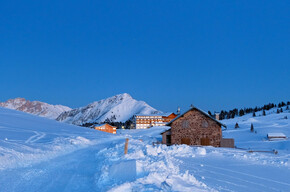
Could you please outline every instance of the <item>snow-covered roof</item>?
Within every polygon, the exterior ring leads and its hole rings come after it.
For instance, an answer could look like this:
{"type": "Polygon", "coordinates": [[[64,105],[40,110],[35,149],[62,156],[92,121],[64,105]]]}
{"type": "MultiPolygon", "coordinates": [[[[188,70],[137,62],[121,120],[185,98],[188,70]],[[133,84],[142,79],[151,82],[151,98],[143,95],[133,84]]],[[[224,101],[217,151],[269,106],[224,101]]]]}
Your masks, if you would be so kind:
{"type": "Polygon", "coordinates": [[[171,127],[170,129],[168,129],[160,133],[161,135],[166,132],[171,131],[171,127]]]}
{"type": "Polygon", "coordinates": [[[167,124],[165,125],[170,126],[171,124],[171,123],[183,116],[185,116],[183,115],[194,109],[198,110],[200,112],[206,116],[210,118],[216,122],[220,125],[226,127],[226,125],[217,120],[209,115],[209,114],[202,110],[194,106],[193,106],[188,110],[186,111],[182,114],[181,114],[172,120],[167,124]]]}
{"type": "Polygon", "coordinates": [[[268,133],[267,135],[268,137],[279,138],[286,138],[286,135],[282,133],[268,133]]]}
{"type": "Polygon", "coordinates": [[[167,117],[173,113],[174,112],[167,112],[169,113],[165,113],[151,114],[135,114],[135,116],[166,116],[167,117]]]}
{"type": "Polygon", "coordinates": [[[135,116],[163,116],[160,114],[135,114],[135,116]]]}
{"type": "Polygon", "coordinates": [[[99,127],[106,125],[108,123],[104,123],[102,124],[95,124],[92,126],[99,127]]]}
{"type": "Polygon", "coordinates": [[[162,116],[166,116],[167,117],[172,114],[174,113],[172,112],[169,112],[162,114],[162,116]]]}

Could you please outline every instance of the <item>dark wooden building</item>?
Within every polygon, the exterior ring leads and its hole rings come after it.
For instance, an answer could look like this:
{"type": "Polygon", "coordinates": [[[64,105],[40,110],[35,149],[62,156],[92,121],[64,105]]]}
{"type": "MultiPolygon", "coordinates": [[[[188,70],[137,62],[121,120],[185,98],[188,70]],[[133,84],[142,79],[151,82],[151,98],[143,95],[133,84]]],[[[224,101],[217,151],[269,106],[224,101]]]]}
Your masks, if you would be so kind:
{"type": "Polygon", "coordinates": [[[221,126],[227,127],[217,120],[213,118],[207,113],[193,106],[189,110],[182,114],[178,116],[166,125],[172,128],[162,133],[162,143],[167,145],[176,144],[199,145],[208,145],[216,147],[221,147],[222,133],[221,126]]]}

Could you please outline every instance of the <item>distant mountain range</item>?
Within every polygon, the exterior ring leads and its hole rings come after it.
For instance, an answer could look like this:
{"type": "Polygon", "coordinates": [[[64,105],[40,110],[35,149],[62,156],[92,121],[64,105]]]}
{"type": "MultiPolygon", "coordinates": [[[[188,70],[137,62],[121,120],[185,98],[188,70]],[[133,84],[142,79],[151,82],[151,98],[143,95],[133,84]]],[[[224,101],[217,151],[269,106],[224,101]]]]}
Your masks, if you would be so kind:
{"type": "Polygon", "coordinates": [[[69,107],[61,105],[53,105],[38,101],[30,101],[23,98],[16,98],[14,99],[10,99],[5,102],[0,103],[0,107],[3,107],[16,110],[25,112],[44,117],[51,119],[56,119],[62,112],[72,110],[69,107]]]}
{"type": "Polygon", "coordinates": [[[77,125],[82,125],[86,123],[92,123],[108,121],[113,122],[124,122],[131,118],[135,114],[140,114],[138,113],[147,114],[156,114],[162,112],[153,108],[143,101],[138,101],[134,99],[128,94],[124,93],[98,101],[92,103],[84,107],[79,108],[68,111],[63,112],[57,119],[59,121],[77,125]]]}
{"type": "Polygon", "coordinates": [[[65,106],[59,105],[51,105],[43,102],[37,101],[29,101],[23,98],[9,99],[8,101],[0,103],[0,107],[3,107],[17,110],[48,118],[52,119],[56,119],[58,121],[78,125],[83,125],[87,123],[99,123],[107,121],[112,122],[124,122],[131,118],[134,114],[145,114],[147,115],[152,114],[163,113],[155,109],[143,101],[138,101],[134,99],[127,93],[123,93],[115,96],[88,104],[87,106],[74,109],[65,106]]]}

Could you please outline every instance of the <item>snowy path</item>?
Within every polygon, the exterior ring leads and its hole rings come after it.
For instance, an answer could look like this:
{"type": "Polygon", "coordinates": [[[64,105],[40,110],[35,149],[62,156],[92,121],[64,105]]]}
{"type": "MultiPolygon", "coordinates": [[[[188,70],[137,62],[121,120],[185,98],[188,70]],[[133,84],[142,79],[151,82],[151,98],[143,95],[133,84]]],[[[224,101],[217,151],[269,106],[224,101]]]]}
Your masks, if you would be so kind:
{"type": "Polygon", "coordinates": [[[20,191],[24,192],[41,191],[65,191],[69,192],[74,191],[100,191],[96,189],[95,176],[99,172],[101,164],[103,163],[96,160],[101,158],[96,156],[99,151],[105,147],[108,147],[113,140],[110,141],[87,147],[71,153],[66,155],[60,156],[56,158],[49,161],[44,161],[38,164],[35,164],[28,167],[12,169],[8,169],[0,171],[1,184],[0,191],[20,191]]]}
{"type": "Polygon", "coordinates": [[[220,191],[277,191],[289,191],[290,187],[290,182],[288,177],[285,177],[285,175],[289,175],[289,169],[282,167],[267,165],[268,166],[263,165],[251,164],[244,160],[238,160],[234,161],[223,158],[210,158],[208,157],[204,158],[201,157],[197,158],[180,158],[181,162],[179,164],[181,170],[189,170],[189,173],[193,174],[198,180],[202,181],[207,184],[207,185],[220,191]]]}

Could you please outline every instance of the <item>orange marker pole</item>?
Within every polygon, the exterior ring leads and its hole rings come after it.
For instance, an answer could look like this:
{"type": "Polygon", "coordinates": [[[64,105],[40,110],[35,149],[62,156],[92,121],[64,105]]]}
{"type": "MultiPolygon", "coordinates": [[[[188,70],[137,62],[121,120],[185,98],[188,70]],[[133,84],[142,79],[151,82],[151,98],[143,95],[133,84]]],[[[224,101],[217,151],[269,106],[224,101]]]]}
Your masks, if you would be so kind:
{"type": "Polygon", "coordinates": [[[129,139],[127,137],[125,144],[125,149],[124,154],[126,155],[128,152],[128,143],[129,139]]]}

